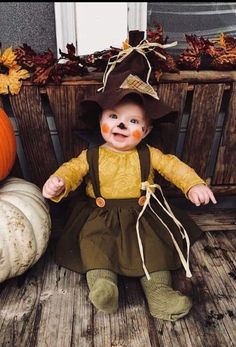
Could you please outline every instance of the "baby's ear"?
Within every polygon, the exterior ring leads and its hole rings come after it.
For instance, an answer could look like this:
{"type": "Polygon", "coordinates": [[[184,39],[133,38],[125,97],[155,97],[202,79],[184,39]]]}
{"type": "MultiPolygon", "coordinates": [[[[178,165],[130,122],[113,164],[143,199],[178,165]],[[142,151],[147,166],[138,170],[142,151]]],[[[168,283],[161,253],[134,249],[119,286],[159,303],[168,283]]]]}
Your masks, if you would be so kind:
{"type": "Polygon", "coordinates": [[[148,126],[144,133],[143,138],[144,138],[150,133],[153,128],[153,126],[148,126]]]}

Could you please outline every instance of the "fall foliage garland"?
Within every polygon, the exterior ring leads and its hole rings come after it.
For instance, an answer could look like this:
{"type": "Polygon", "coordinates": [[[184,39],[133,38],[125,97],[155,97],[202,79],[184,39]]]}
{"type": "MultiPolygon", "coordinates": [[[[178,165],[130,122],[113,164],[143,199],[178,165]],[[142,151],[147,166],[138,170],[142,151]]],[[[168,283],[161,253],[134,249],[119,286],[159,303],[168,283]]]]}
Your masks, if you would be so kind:
{"type": "MultiPolygon", "coordinates": [[[[127,39],[123,44],[122,48],[111,47],[105,50],[82,56],[76,56],[75,52],[75,48],[73,44],[67,44],[67,53],[62,52],[59,48],[60,57],[57,59],[51,50],[41,53],[36,53],[31,47],[24,43],[22,47],[18,47],[13,50],[11,48],[7,48],[0,57],[0,94],[6,94],[10,93],[14,95],[19,93],[22,82],[21,80],[29,78],[33,84],[41,86],[50,83],[60,84],[64,76],[83,76],[94,71],[104,72],[110,58],[128,47],[127,39]],[[62,60],[67,62],[61,63],[62,60]]],[[[221,34],[219,38],[213,41],[194,35],[185,35],[187,48],[176,58],[157,46],[156,50],[167,58],[166,60],[160,59],[157,55],[155,60],[151,61],[153,75],[157,81],[163,72],[179,72],[179,70],[236,70],[236,39],[229,35],[221,34]]],[[[157,24],[155,31],[147,30],[147,41],[167,44],[167,37],[164,39],[163,29],[161,25],[157,24]]]]}

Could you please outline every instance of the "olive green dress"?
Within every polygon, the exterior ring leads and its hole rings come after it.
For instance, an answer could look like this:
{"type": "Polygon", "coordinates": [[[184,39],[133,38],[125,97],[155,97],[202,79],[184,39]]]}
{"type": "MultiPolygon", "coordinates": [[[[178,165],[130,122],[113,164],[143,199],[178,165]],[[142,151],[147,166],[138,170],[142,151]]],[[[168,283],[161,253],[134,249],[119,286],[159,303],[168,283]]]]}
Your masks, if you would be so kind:
{"type": "MultiPolygon", "coordinates": [[[[138,202],[139,198],[117,199],[104,199],[106,205],[100,208],[93,197],[84,196],[76,199],[73,203],[73,209],[56,246],[56,262],[66,268],[80,273],[84,273],[92,269],[106,269],[111,270],[118,274],[129,276],[143,276],[144,272],[137,238],[136,225],[137,219],[142,208],[138,202]]],[[[139,228],[146,267],[149,273],[162,270],[174,270],[181,267],[181,261],[169,233],[164,225],[148,206],[139,221],[139,228]]],[[[87,159],[89,167],[89,177],[92,183],[94,193],[96,198],[101,196],[98,164],[99,160],[99,147],[94,147],[87,150],[87,159]]],[[[152,197],[150,202],[153,209],[169,228],[183,253],[186,256],[186,244],[173,220],[152,197]]],[[[201,230],[187,214],[172,206],[172,210],[176,217],[187,230],[191,245],[201,236],[201,230]]],[[[139,157],[141,174],[140,183],[148,180],[150,169],[150,151],[146,145],[142,145],[137,148],[139,157]]],[[[164,204],[161,194],[156,192],[157,198],[164,204]]],[[[139,195],[145,195],[145,191],[141,190],[139,195]]]]}

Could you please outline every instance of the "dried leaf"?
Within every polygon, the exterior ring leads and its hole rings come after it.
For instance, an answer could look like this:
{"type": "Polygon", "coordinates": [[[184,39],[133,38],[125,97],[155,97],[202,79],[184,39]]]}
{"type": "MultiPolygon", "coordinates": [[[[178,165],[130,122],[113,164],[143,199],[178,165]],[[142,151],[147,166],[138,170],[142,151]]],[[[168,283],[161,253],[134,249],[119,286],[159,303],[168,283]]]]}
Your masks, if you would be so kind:
{"type": "Polygon", "coordinates": [[[209,68],[214,57],[216,53],[215,46],[214,48],[214,43],[210,42],[209,40],[202,37],[198,37],[195,35],[185,35],[188,46],[180,56],[177,60],[177,66],[182,69],[194,70],[207,69],[209,68]]]}
{"type": "Polygon", "coordinates": [[[100,72],[104,72],[106,68],[108,62],[110,58],[118,54],[121,50],[120,48],[112,47],[109,48],[111,49],[101,51],[97,51],[92,54],[84,56],[85,62],[88,67],[91,67],[95,69],[95,71],[100,72]]]}
{"type": "Polygon", "coordinates": [[[32,77],[32,82],[37,85],[44,85],[49,82],[51,72],[53,68],[53,66],[51,66],[46,68],[42,67],[36,67],[36,69],[32,77]]]}
{"type": "Polygon", "coordinates": [[[164,39],[164,32],[163,28],[161,24],[157,23],[155,26],[155,30],[147,30],[147,40],[150,42],[156,42],[162,44],[166,44],[168,40],[168,36],[167,35],[164,39]]]}
{"type": "Polygon", "coordinates": [[[33,59],[36,55],[37,55],[35,51],[31,49],[31,47],[24,43],[23,46],[24,47],[19,47],[14,49],[14,54],[15,52],[17,62],[23,67],[27,68],[31,71],[33,71],[35,68],[35,63],[33,59]]]}
{"type": "Polygon", "coordinates": [[[38,54],[33,57],[33,61],[36,66],[39,67],[49,67],[54,65],[57,61],[57,60],[54,56],[53,52],[49,49],[48,50],[48,51],[41,54],[38,54]]]}
{"type": "MultiPolygon", "coordinates": [[[[170,54],[164,49],[159,47],[156,47],[155,51],[153,52],[148,53],[147,56],[151,64],[154,75],[156,80],[159,81],[159,78],[163,72],[177,72],[179,71],[176,64],[174,57],[170,54]],[[166,58],[165,60],[161,58],[156,54],[154,53],[157,52],[159,53],[166,58]]],[[[149,43],[156,42],[162,44],[166,44],[168,40],[168,37],[164,38],[164,33],[163,28],[160,24],[156,24],[156,28],[154,31],[150,30],[147,31],[147,39],[149,43]]]]}

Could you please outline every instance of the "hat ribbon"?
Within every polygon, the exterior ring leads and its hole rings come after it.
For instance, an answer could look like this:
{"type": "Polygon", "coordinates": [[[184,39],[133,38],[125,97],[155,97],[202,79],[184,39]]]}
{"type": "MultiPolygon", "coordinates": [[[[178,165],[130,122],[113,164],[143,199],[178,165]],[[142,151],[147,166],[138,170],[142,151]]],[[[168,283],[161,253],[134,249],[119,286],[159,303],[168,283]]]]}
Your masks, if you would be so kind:
{"type": "Polygon", "coordinates": [[[186,272],[186,277],[192,277],[192,275],[189,267],[189,263],[190,241],[188,235],[184,227],[174,215],[170,207],[163,194],[161,187],[157,184],[150,184],[146,181],[141,183],[141,189],[146,191],[146,197],[145,202],[141,211],[139,214],[136,224],[136,230],[139,248],[140,254],[142,261],[142,265],[146,276],[149,281],[151,278],[145,265],[143,247],[139,230],[139,221],[148,205],[151,210],[165,227],[169,233],[171,237],[175,247],[178,253],[183,266],[186,272]],[[183,254],[178,244],[169,228],[161,218],[156,213],[151,206],[150,201],[151,195],[155,199],[162,208],[173,220],[177,226],[182,237],[186,239],[187,251],[187,259],[185,259],[183,254]],[[154,193],[152,188],[158,188],[160,191],[164,201],[164,205],[160,202],[154,193]]]}
{"type": "Polygon", "coordinates": [[[162,44],[155,42],[151,43],[146,40],[142,40],[137,46],[133,47],[134,46],[129,46],[128,48],[121,51],[115,56],[112,56],[109,60],[107,64],[107,66],[103,76],[103,87],[99,88],[98,91],[103,91],[106,85],[108,77],[112,70],[115,68],[116,64],[122,62],[128,55],[134,51],[136,51],[144,56],[148,65],[148,72],[146,80],[146,83],[149,84],[149,79],[151,72],[152,68],[150,63],[147,57],[146,58],[146,53],[153,51],[157,55],[161,57],[162,59],[166,60],[166,57],[160,53],[156,51],[155,52],[155,47],[166,48],[172,47],[177,45],[177,41],[167,44],[162,45],[162,44]]]}

